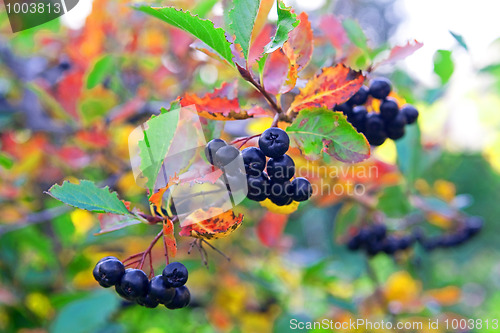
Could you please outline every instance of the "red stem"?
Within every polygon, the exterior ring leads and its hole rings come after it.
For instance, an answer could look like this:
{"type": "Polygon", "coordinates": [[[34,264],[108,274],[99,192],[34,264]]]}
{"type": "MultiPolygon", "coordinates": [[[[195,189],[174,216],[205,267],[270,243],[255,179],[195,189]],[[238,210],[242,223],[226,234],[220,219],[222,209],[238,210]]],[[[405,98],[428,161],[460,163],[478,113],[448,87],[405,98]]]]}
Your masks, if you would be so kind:
{"type": "MultiPolygon", "coordinates": [[[[151,257],[151,251],[152,249],[159,239],[163,234],[163,228],[155,237],[148,247],[142,254],[142,256],[138,266],[139,269],[143,269],[144,263],[147,256],[148,255],[151,257]]],[[[151,258],[149,259],[152,260],[151,258]]]]}

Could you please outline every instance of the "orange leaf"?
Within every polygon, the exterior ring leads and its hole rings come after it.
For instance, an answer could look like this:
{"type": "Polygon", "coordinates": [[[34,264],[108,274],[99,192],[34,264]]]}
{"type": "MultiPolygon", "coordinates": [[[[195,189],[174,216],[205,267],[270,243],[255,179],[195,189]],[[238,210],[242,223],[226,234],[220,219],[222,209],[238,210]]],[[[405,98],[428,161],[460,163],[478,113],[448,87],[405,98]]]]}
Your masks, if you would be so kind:
{"type": "Polygon", "coordinates": [[[332,44],[335,48],[337,52],[337,58],[340,58],[343,46],[349,41],[348,37],[342,25],[341,21],[334,16],[335,15],[328,15],[322,16],[319,26],[322,31],[332,44]]]}
{"type": "Polygon", "coordinates": [[[215,120],[238,120],[261,116],[269,116],[265,110],[260,107],[256,106],[253,107],[248,110],[242,110],[240,106],[236,90],[236,84],[223,83],[221,87],[202,97],[197,96],[193,94],[186,94],[180,98],[180,103],[182,107],[193,105],[197,107],[198,114],[202,117],[215,120]]]}
{"type": "Polygon", "coordinates": [[[274,34],[275,29],[273,25],[269,24],[264,26],[264,27],[257,37],[252,43],[250,47],[247,61],[248,67],[251,67],[258,59],[262,57],[265,47],[271,40],[274,34]]]}
{"type": "Polygon", "coordinates": [[[256,229],[257,235],[262,244],[268,247],[272,247],[276,245],[280,239],[285,227],[288,220],[289,215],[282,214],[278,214],[268,211],[260,221],[257,225],[256,229]]]}
{"type": "Polygon", "coordinates": [[[236,216],[232,210],[226,211],[224,212],[221,208],[211,207],[206,211],[200,209],[191,214],[182,224],[185,225],[182,229],[179,235],[205,239],[215,239],[224,237],[236,230],[240,226],[243,219],[243,213],[236,216]]]}
{"type": "Polygon", "coordinates": [[[150,202],[157,207],[161,207],[162,201],[163,196],[166,191],[171,186],[178,183],[180,178],[176,175],[173,176],[175,177],[170,177],[167,186],[164,187],[159,189],[156,193],[152,194],[149,199],[150,202]]]}
{"type": "Polygon", "coordinates": [[[173,224],[171,220],[167,218],[166,221],[164,219],[163,226],[163,233],[164,237],[163,238],[166,249],[167,247],[168,255],[171,257],[175,257],[177,252],[176,240],[174,234],[174,228],[173,224]]]}
{"type": "Polygon", "coordinates": [[[352,70],[341,63],[333,67],[324,68],[321,74],[318,75],[309,81],[306,86],[290,105],[290,110],[297,112],[303,109],[313,107],[322,107],[333,108],[334,105],[342,103],[346,101],[360,89],[364,81],[364,77],[361,72],[352,70]]]}
{"type": "Polygon", "coordinates": [[[269,13],[275,1],[273,0],[261,0],[260,4],[256,19],[255,19],[251,37],[251,43],[254,43],[257,38],[261,32],[267,20],[268,16],[269,13]]]}
{"type": "Polygon", "coordinates": [[[307,14],[304,12],[297,17],[300,21],[299,25],[292,30],[289,34],[289,39],[283,44],[283,51],[290,60],[290,63],[298,65],[297,72],[300,72],[304,68],[305,68],[311,59],[313,51],[313,32],[307,14]]]}

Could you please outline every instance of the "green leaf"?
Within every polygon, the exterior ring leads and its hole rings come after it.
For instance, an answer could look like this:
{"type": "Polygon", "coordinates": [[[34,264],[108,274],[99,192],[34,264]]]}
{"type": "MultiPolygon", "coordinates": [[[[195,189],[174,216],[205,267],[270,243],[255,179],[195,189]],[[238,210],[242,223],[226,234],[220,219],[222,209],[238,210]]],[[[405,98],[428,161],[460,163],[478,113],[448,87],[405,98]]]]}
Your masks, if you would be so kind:
{"type": "Polygon", "coordinates": [[[466,50],[468,51],[468,47],[462,35],[457,34],[451,31],[449,31],[450,33],[459,44],[461,46],[466,50]]]}
{"type": "Polygon", "coordinates": [[[8,155],[6,153],[0,152],[0,166],[1,166],[6,169],[11,169],[14,163],[13,159],[8,155]]]}
{"type": "Polygon", "coordinates": [[[118,308],[120,304],[119,298],[113,293],[108,291],[101,290],[92,294],[87,297],[70,303],[63,308],[58,314],[53,323],[50,331],[53,333],[65,333],[69,332],[76,333],[87,333],[96,332],[107,323],[111,316],[118,308]]]}
{"type": "Polygon", "coordinates": [[[147,121],[143,129],[144,139],[138,142],[140,150],[141,169],[143,176],[147,178],[146,186],[152,191],[164,160],[168,152],[176,131],[180,113],[181,112],[171,112],[163,113],[159,116],[153,117],[147,121]]]}
{"type": "Polygon", "coordinates": [[[122,201],[118,199],[116,192],[110,192],[108,187],[100,188],[95,185],[92,181],[82,180],[79,184],[75,184],[65,181],[61,186],[56,184],[51,187],[46,193],[68,205],[94,212],[105,212],[124,215],[129,213],[129,212],[122,201]]]}
{"type": "Polygon", "coordinates": [[[397,218],[403,217],[409,213],[411,209],[411,207],[402,187],[400,186],[392,186],[384,189],[382,193],[379,198],[377,209],[385,213],[388,217],[397,218]]]}
{"type": "Polygon", "coordinates": [[[344,204],[340,210],[335,218],[334,227],[334,235],[337,240],[339,240],[346,235],[348,230],[350,226],[355,225],[359,222],[359,220],[362,216],[363,211],[359,204],[353,202],[349,202],[344,204]]]}
{"type": "Polygon", "coordinates": [[[301,110],[293,123],[287,128],[287,132],[290,134],[292,143],[299,147],[305,154],[312,158],[318,157],[322,152],[334,157],[340,161],[353,163],[362,161],[370,156],[370,147],[365,137],[356,131],[343,114],[339,112],[334,112],[325,108],[310,108],[301,110]]]}
{"type": "Polygon", "coordinates": [[[214,24],[210,20],[202,19],[198,16],[194,16],[188,11],[185,12],[172,7],[155,7],[144,5],[133,6],[136,9],[158,18],[167,23],[185,31],[191,34],[209,46],[223,58],[229,62],[229,64],[234,65],[231,49],[231,43],[226,40],[225,31],[221,28],[215,28],[214,24]]]}
{"type": "Polygon", "coordinates": [[[452,52],[447,50],[437,50],[434,56],[434,71],[440,78],[442,84],[446,84],[451,77],[454,71],[454,65],[452,57],[452,52]]]}
{"type": "Polygon", "coordinates": [[[416,125],[407,126],[405,136],[396,142],[398,168],[405,177],[408,183],[411,184],[417,179],[420,174],[422,157],[421,137],[419,127],[416,125]]]}
{"type": "Polygon", "coordinates": [[[110,55],[105,55],[96,62],[89,73],[87,77],[87,89],[92,89],[105,80],[105,78],[112,74],[116,69],[116,65],[112,56],[110,55]]]}
{"type": "Polygon", "coordinates": [[[283,46],[284,43],[288,40],[288,36],[289,32],[293,30],[299,23],[296,17],[296,14],[291,11],[291,7],[287,7],[282,0],[277,0],[277,9],[278,17],[277,28],[276,33],[271,42],[266,46],[265,51],[267,53],[271,53],[283,46]]]}
{"type": "Polygon", "coordinates": [[[351,19],[345,19],[342,23],[343,27],[346,32],[349,39],[352,43],[363,50],[367,51],[367,38],[358,22],[355,21],[351,19]]]}
{"type": "Polygon", "coordinates": [[[213,8],[218,1],[219,0],[201,0],[203,1],[199,1],[199,2],[193,10],[193,14],[197,15],[201,17],[206,17],[213,8]]]}
{"type": "Polygon", "coordinates": [[[231,20],[230,27],[235,36],[235,42],[241,45],[244,57],[247,59],[250,46],[250,42],[255,21],[260,5],[260,0],[235,0],[233,9],[229,13],[229,19],[231,20]]]}

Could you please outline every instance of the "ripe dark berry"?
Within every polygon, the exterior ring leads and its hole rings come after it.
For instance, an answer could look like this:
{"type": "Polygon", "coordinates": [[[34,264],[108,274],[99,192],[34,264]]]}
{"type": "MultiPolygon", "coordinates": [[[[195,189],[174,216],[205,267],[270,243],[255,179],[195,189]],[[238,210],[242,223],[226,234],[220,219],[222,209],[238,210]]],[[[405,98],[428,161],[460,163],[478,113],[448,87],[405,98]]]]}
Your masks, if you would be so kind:
{"type": "Polygon", "coordinates": [[[353,108],[353,115],[351,118],[351,123],[358,131],[359,132],[364,132],[365,128],[367,115],[368,113],[366,107],[362,106],[357,106],[353,108]]]}
{"type": "Polygon", "coordinates": [[[188,271],[186,267],[182,263],[178,262],[174,262],[169,264],[164,268],[163,273],[164,280],[167,287],[173,287],[175,288],[183,286],[187,282],[188,278],[188,271]]]}
{"type": "Polygon", "coordinates": [[[339,111],[341,112],[348,118],[352,117],[353,111],[352,106],[346,103],[344,103],[342,104],[337,105],[334,107],[334,111],[339,111]]]}
{"type": "Polygon", "coordinates": [[[370,145],[375,146],[379,146],[383,144],[386,140],[387,138],[387,134],[384,132],[386,131],[381,131],[377,132],[366,132],[365,134],[366,138],[370,144],[370,145]]]}
{"type": "Polygon", "coordinates": [[[283,182],[289,180],[294,176],[295,172],[295,165],[293,159],[286,155],[278,157],[269,159],[267,166],[267,172],[269,176],[272,180],[283,182]]]}
{"type": "Polygon", "coordinates": [[[396,140],[404,136],[405,132],[406,119],[404,115],[400,112],[399,112],[396,117],[392,120],[386,123],[386,126],[385,126],[387,134],[390,139],[396,140]]]}
{"type": "Polygon", "coordinates": [[[117,284],[122,277],[125,271],[124,265],[117,259],[113,257],[113,258],[108,259],[98,263],[96,266],[97,272],[94,276],[101,286],[107,288],[117,284]]]}
{"type": "Polygon", "coordinates": [[[378,240],[382,240],[386,237],[387,233],[387,229],[385,225],[383,224],[374,224],[371,229],[371,231],[373,235],[374,238],[378,240]]]}
{"type": "Polygon", "coordinates": [[[145,273],[141,270],[137,269],[127,269],[121,279],[119,284],[116,285],[116,291],[123,297],[129,300],[134,300],[138,298],[146,296],[149,288],[149,282],[148,278],[145,273]]]}
{"type": "Polygon", "coordinates": [[[380,107],[380,114],[383,119],[388,120],[395,118],[399,111],[399,109],[398,105],[396,101],[392,99],[385,99],[381,102],[380,107]]]}
{"type": "Polygon", "coordinates": [[[291,183],[292,199],[295,201],[299,202],[308,200],[311,197],[313,189],[310,183],[307,179],[302,177],[299,177],[294,179],[291,183]]]}
{"type": "Polygon", "coordinates": [[[136,302],[140,305],[149,308],[155,308],[159,305],[159,301],[155,298],[149,293],[146,296],[137,298],[136,302]]]}
{"type": "Polygon", "coordinates": [[[352,105],[362,105],[366,103],[368,96],[368,89],[366,86],[362,86],[358,92],[357,92],[348,100],[347,104],[352,105]]]}
{"type": "Polygon", "coordinates": [[[219,167],[223,167],[226,166],[233,161],[239,156],[240,152],[236,147],[228,145],[225,146],[220,148],[219,148],[215,154],[214,160],[214,164],[219,167]]]}
{"type": "Polygon", "coordinates": [[[100,278],[99,273],[99,264],[103,262],[104,261],[111,259],[119,261],[116,257],[112,256],[108,256],[99,260],[97,264],[95,266],[93,270],[93,276],[95,280],[99,282],[100,278]]]}
{"type": "Polygon", "coordinates": [[[291,183],[288,181],[282,182],[278,182],[271,180],[269,191],[269,198],[275,205],[282,206],[290,204],[293,201],[292,196],[293,193],[291,187],[291,183]]]}
{"type": "Polygon", "coordinates": [[[182,286],[175,289],[175,295],[172,301],[167,304],[165,304],[166,307],[170,309],[177,309],[185,307],[189,304],[190,300],[190,294],[189,290],[186,286],[182,286]]]}
{"type": "Polygon", "coordinates": [[[359,238],[358,235],[355,235],[348,241],[347,246],[349,250],[354,251],[359,250],[361,247],[362,243],[361,243],[359,238]]]}
{"type": "Polygon", "coordinates": [[[267,156],[273,158],[281,156],[285,154],[289,148],[290,141],[288,135],[285,131],[281,129],[276,127],[272,127],[263,132],[259,139],[259,146],[263,153],[267,156]]]}
{"type": "Polygon", "coordinates": [[[269,183],[270,182],[269,178],[265,172],[262,172],[259,176],[253,177],[255,176],[248,176],[247,181],[248,191],[247,196],[250,200],[257,201],[262,201],[266,199],[268,195],[269,183]]]}
{"type": "Polygon", "coordinates": [[[149,295],[156,299],[160,303],[164,304],[168,304],[174,297],[175,293],[175,288],[167,288],[163,275],[157,275],[151,279],[149,289],[149,295]]]}
{"type": "Polygon", "coordinates": [[[391,86],[390,81],[384,78],[379,78],[372,80],[369,88],[369,92],[371,96],[377,99],[383,99],[387,97],[391,91],[391,86]]]}
{"type": "Polygon", "coordinates": [[[264,169],[266,165],[266,158],[263,152],[259,148],[255,147],[250,147],[245,149],[241,152],[247,174],[256,176],[260,174],[264,169]]]}
{"type": "Polygon", "coordinates": [[[224,140],[220,139],[214,139],[209,142],[208,143],[205,148],[205,155],[208,161],[213,165],[214,165],[214,160],[216,152],[222,147],[226,146],[227,144],[224,140]]]}
{"type": "Polygon", "coordinates": [[[384,130],[384,122],[380,115],[375,113],[369,113],[366,118],[365,128],[365,132],[368,133],[375,133],[380,132],[384,130]]]}
{"type": "Polygon", "coordinates": [[[417,119],[419,115],[419,113],[417,109],[413,106],[408,104],[404,106],[403,106],[401,110],[401,111],[404,115],[406,119],[407,124],[413,124],[417,119]]]}

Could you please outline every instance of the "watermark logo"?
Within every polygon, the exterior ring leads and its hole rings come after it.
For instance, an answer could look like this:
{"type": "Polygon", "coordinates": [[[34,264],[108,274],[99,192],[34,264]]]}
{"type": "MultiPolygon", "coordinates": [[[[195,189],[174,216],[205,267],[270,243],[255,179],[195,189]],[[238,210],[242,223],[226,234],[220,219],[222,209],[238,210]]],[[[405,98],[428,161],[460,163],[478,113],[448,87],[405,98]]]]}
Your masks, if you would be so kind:
{"type": "Polygon", "coordinates": [[[4,4],[10,23],[12,30],[14,33],[35,27],[55,19],[63,15],[72,9],[78,4],[79,0],[4,0],[4,4]]]}
{"type": "Polygon", "coordinates": [[[244,162],[241,154],[225,166],[218,168],[210,164],[205,155],[206,140],[202,124],[194,105],[160,114],[134,129],[129,136],[129,153],[135,180],[138,185],[162,194],[163,202],[169,213],[177,215],[182,227],[216,216],[232,209],[244,200],[248,192],[244,162]]]}

